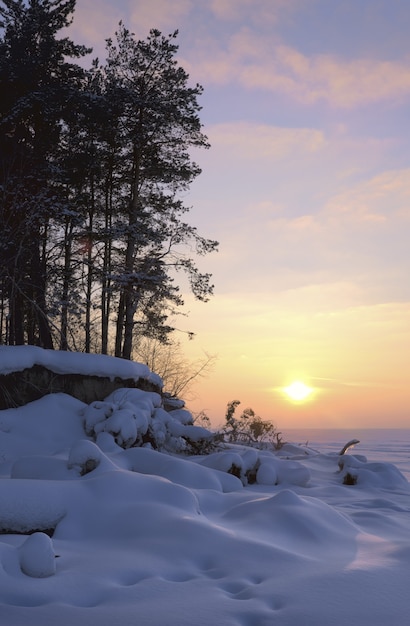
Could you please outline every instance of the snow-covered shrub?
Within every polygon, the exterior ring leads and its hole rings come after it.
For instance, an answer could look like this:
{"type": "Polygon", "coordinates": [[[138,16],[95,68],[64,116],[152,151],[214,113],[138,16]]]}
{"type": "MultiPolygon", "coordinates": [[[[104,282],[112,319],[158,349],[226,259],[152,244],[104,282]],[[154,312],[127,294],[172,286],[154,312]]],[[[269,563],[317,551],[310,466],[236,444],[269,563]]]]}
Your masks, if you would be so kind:
{"type": "Polygon", "coordinates": [[[266,485],[287,484],[301,486],[306,486],[310,479],[310,472],[301,462],[278,458],[273,451],[263,450],[230,444],[229,447],[197,459],[197,462],[214,469],[232,474],[241,480],[244,486],[255,483],[266,485]]]}
{"type": "Polygon", "coordinates": [[[346,485],[356,485],[357,483],[357,475],[355,475],[347,471],[343,478],[343,484],[346,485]]]}
{"type": "Polygon", "coordinates": [[[220,451],[209,454],[199,461],[203,465],[221,471],[226,472],[240,479],[243,485],[251,484],[256,482],[257,471],[260,463],[257,450],[238,448],[238,449],[233,448],[229,450],[220,449],[220,451]]]}
{"type": "Polygon", "coordinates": [[[338,463],[342,476],[342,483],[346,485],[357,485],[378,487],[385,488],[394,488],[407,483],[407,479],[405,477],[395,465],[385,462],[367,462],[366,457],[359,455],[342,455],[339,459],[338,463]]]}
{"type": "Polygon", "coordinates": [[[152,396],[159,395],[137,389],[133,390],[119,390],[124,393],[113,392],[104,402],[93,402],[84,409],[84,426],[86,434],[95,438],[101,433],[106,432],[112,435],[118,445],[125,448],[135,445],[141,445],[145,442],[144,438],[147,433],[152,414],[156,408],[152,396]],[[129,391],[140,393],[128,394],[129,391]]]}
{"type": "Polygon", "coordinates": [[[228,403],[225,418],[225,423],[221,431],[221,435],[226,442],[241,443],[258,447],[270,446],[278,450],[283,444],[280,432],[276,430],[274,424],[270,421],[264,421],[250,408],[245,408],[240,416],[235,415],[235,412],[240,403],[239,399],[228,403]]]}
{"type": "Polygon", "coordinates": [[[210,445],[214,439],[214,434],[208,430],[202,427],[193,425],[192,415],[189,420],[189,412],[178,409],[168,412],[161,408],[157,408],[154,413],[150,427],[158,447],[171,451],[183,452],[201,454],[208,450],[210,445]]]}
{"type": "Polygon", "coordinates": [[[190,411],[187,410],[183,408],[178,408],[176,409],[170,410],[168,411],[172,416],[173,419],[178,421],[182,424],[187,425],[192,425],[194,424],[194,420],[193,416],[190,411]]]}
{"type": "Polygon", "coordinates": [[[238,451],[220,451],[209,455],[200,460],[200,463],[205,466],[213,469],[229,473],[244,481],[245,479],[245,467],[243,459],[238,451]]]}
{"type": "Polygon", "coordinates": [[[179,405],[174,410],[166,411],[161,404],[161,396],[153,392],[148,392],[138,389],[119,389],[108,396],[104,402],[94,402],[85,408],[83,415],[85,431],[87,435],[96,439],[104,433],[110,434],[118,445],[125,448],[148,445],[155,449],[173,452],[182,452],[200,454],[209,451],[215,438],[214,434],[206,428],[194,425],[192,415],[179,405]]]}
{"type": "Polygon", "coordinates": [[[84,421],[84,426],[86,434],[90,436],[95,433],[95,428],[98,423],[104,422],[107,418],[111,416],[115,409],[115,405],[111,403],[107,402],[96,401],[93,402],[85,408],[83,413],[84,421]]]}

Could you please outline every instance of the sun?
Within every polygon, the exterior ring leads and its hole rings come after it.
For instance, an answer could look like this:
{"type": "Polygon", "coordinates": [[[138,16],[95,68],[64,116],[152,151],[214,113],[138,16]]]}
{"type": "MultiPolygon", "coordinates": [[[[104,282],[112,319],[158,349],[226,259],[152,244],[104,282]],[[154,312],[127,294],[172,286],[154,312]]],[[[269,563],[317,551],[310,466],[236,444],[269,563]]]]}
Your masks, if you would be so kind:
{"type": "Polygon", "coordinates": [[[300,381],[294,381],[288,387],[283,388],[283,392],[292,400],[296,402],[302,402],[306,400],[310,397],[313,392],[313,389],[304,383],[300,381]]]}

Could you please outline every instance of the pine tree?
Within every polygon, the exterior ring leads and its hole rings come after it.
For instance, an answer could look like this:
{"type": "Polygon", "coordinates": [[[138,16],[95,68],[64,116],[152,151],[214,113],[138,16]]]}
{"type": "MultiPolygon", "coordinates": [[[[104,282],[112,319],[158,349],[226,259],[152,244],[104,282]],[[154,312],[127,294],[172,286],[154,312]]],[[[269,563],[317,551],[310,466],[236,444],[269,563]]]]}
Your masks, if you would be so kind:
{"type": "Polygon", "coordinates": [[[114,43],[108,40],[106,65],[101,65],[96,59],[88,72],[66,59],[76,59],[90,51],[66,38],[58,39],[56,33],[70,23],[76,0],[0,0],[0,341],[12,344],[30,343],[50,348],[56,343],[62,349],[111,352],[114,340],[116,356],[131,358],[135,334],[164,340],[173,329],[168,320],[183,301],[175,279],[179,269],[186,273],[195,297],[206,300],[213,291],[209,274],[202,274],[186,251],[187,244],[200,255],[216,250],[217,242],[203,238],[183,219],[189,209],[180,198],[201,170],[190,158],[191,147],[209,147],[200,124],[198,98],[203,91],[199,85],[189,86],[187,73],[175,61],[177,32],[167,37],[152,29],[146,41],[138,41],[121,23],[114,43]],[[99,333],[97,327],[97,312],[101,315],[99,333]]]}
{"type": "Polygon", "coordinates": [[[118,241],[120,233],[124,244],[117,247],[119,261],[114,279],[119,294],[116,329],[116,355],[131,359],[134,328],[140,323],[148,333],[150,316],[155,319],[154,331],[166,331],[167,307],[182,304],[178,286],[174,282],[174,272],[183,269],[188,275],[191,287],[196,297],[205,301],[212,292],[209,274],[200,274],[193,260],[187,257],[183,251],[185,244],[192,242],[199,254],[205,254],[217,248],[217,242],[200,237],[196,229],[183,221],[183,216],[189,209],[183,203],[180,196],[200,172],[198,165],[192,161],[189,152],[192,147],[208,147],[208,141],[201,128],[198,99],[202,92],[201,85],[189,86],[187,73],[178,64],[175,58],[178,48],[175,42],[177,32],[165,37],[157,30],[151,30],[146,41],[137,40],[121,23],[114,42],[109,40],[107,44],[108,54],[107,65],[101,69],[104,75],[105,95],[112,108],[110,131],[115,160],[113,190],[117,234],[111,236],[118,241]]]}
{"type": "Polygon", "coordinates": [[[51,219],[60,211],[66,200],[59,184],[60,173],[54,164],[59,143],[62,121],[74,102],[83,72],[77,65],[68,62],[66,58],[78,58],[89,51],[82,46],[76,46],[68,38],[56,39],[56,33],[70,24],[70,17],[75,7],[75,0],[1,0],[0,5],[0,25],[2,32],[0,47],[0,213],[2,228],[0,246],[1,285],[3,307],[8,304],[8,324],[6,341],[11,344],[34,343],[49,348],[54,347],[47,311],[47,241],[51,219]]]}
{"type": "MultiPolygon", "coordinates": [[[[104,198],[104,174],[103,157],[100,136],[106,120],[104,113],[105,102],[95,94],[92,75],[87,72],[82,85],[82,92],[77,95],[76,104],[65,118],[60,135],[58,157],[55,163],[61,173],[60,187],[65,190],[66,204],[55,218],[56,231],[52,243],[58,254],[51,272],[55,274],[54,289],[58,295],[60,326],[60,349],[66,349],[73,344],[74,335],[80,340],[81,349],[87,352],[91,351],[94,321],[93,316],[95,293],[98,289],[102,271],[100,261],[101,254],[104,247],[102,221],[104,198]]],[[[95,346],[98,350],[102,346],[95,346]]]]}

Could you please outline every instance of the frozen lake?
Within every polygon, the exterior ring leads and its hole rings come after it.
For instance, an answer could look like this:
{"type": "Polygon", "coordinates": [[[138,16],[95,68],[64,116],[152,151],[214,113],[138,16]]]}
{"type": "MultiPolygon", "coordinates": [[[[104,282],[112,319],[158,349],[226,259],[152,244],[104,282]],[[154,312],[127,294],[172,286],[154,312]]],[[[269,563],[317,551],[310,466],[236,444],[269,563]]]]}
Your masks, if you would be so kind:
{"type": "Polygon", "coordinates": [[[410,429],[351,429],[291,429],[283,430],[284,439],[290,442],[304,444],[308,443],[309,447],[316,448],[322,453],[333,452],[338,453],[345,443],[352,439],[358,439],[361,443],[354,447],[354,452],[366,456],[369,461],[384,461],[394,463],[410,482],[410,429]]]}

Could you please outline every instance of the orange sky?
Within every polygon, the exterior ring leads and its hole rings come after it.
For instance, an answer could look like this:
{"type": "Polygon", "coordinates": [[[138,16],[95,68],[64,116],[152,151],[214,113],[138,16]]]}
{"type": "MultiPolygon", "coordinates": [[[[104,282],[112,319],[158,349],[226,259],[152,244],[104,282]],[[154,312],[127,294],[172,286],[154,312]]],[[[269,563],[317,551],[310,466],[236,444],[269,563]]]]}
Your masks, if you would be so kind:
{"type": "Polygon", "coordinates": [[[410,305],[406,303],[351,307],[339,311],[333,310],[322,312],[298,310],[292,305],[279,305],[271,295],[268,302],[262,295],[258,300],[247,301],[239,297],[222,300],[217,297],[207,304],[190,303],[190,324],[197,329],[197,337],[184,345],[187,352],[193,359],[201,355],[200,345],[210,354],[217,354],[218,358],[211,375],[195,387],[195,398],[187,404],[194,410],[205,410],[217,423],[223,416],[227,401],[241,399],[242,407],[251,406],[263,419],[271,419],[279,428],[318,427],[407,427],[409,414],[409,389],[410,305]],[[307,402],[293,403],[288,400],[282,389],[294,380],[301,380],[315,389],[307,402]]]}

